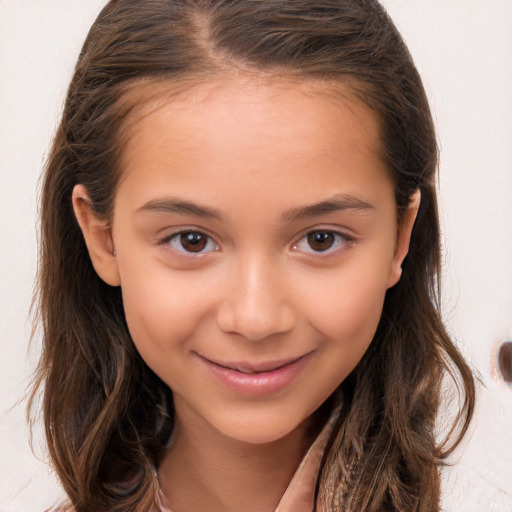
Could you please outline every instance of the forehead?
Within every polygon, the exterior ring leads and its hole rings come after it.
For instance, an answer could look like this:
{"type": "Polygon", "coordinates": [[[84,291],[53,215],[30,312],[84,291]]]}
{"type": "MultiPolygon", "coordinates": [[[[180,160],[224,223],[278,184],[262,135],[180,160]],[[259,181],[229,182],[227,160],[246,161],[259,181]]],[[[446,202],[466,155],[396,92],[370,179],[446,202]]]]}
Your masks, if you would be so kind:
{"type": "Polygon", "coordinates": [[[380,123],[376,113],[361,100],[361,86],[353,87],[335,80],[324,80],[260,74],[251,76],[245,75],[206,79],[191,77],[173,81],[161,80],[133,83],[121,98],[122,109],[129,112],[123,123],[121,140],[127,144],[140,130],[141,126],[150,118],[155,119],[159,110],[161,119],[173,112],[177,118],[183,112],[192,122],[199,112],[217,122],[237,122],[246,126],[262,121],[267,123],[267,127],[278,131],[286,125],[296,127],[308,124],[314,130],[314,117],[326,112],[338,109],[337,115],[344,115],[338,108],[350,109],[352,113],[351,121],[360,126],[364,124],[369,143],[375,142],[375,146],[380,147],[379,138],[380,123]],[[256,114],[272,114],[265,118],[256,119],[256,114]],[[300,112],[301,119],[295,116],[300,112]]]}
{"type": "Polygon", "coordinates": [[[388,175],[380,155],[380,136],[378,119],[372,110],[355,97],[350,88],[318,81],[245,79],[211,81],[190,87],[161,84],[159,90],[151,92],[150,99],[142,102],[127,126],[121,164],[124,180],[134,176],[162,181],[172,179],[175,183],[182,179],[213,182],[217,179],[227,180],[233,184],[245,179],[241,186],[250,186],[256,177],[267,180],[268,185],[286,188],[315,185],[329,187],[333,172],[343,170],[348,181],[357,175],[359,182],[370,182],[378,175],[388,175]]]}

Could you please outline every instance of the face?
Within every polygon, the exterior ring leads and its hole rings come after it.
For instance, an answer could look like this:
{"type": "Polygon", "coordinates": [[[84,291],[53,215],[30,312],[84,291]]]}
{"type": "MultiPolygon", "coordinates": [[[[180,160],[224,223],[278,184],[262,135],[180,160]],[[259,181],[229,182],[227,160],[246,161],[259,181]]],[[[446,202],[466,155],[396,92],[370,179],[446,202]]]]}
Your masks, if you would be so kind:
{"type": "Polygon", "coordinates": [[[347,94],[343,98],[311,84],[238,82],[203,84],[152,109],[135,126],[123,152],[123,173],[116,195],[111,229],[93,222],[90,215],[76,208],[98,274],[111,284],[121,286],[127,322],[136,347],[147,364],[174,392],[177,419],[191,418],[231,438],[251,443],[271,442],[285,436],[307,420],[357,365],[371,342],[381,314],[385,293],[399,279],[401,262],[407,250],[408,234],[398,229],[393,185],[378,153],[378,123],[372,111],[347,94]]]}

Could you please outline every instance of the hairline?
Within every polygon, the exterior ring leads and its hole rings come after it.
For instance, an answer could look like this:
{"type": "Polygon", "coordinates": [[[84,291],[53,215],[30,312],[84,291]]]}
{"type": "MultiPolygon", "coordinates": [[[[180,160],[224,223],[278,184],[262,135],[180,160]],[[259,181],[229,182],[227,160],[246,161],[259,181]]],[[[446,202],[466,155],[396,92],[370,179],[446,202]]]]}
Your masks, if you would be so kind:
{"type": "Polygon", "coordinates": [[[307,86],[303,93],[311,97],[322,96],[335,101],[341,99],[346,100],[350,109],[350,102],[356,102],[371,110],[377,122],[379,143],[376,152],[396,191],[396,179],[386,160],[384,140],[384,121],[380,112],[372,103],[368,90],[372,85],[357,79],[350,75],[343,75],[326,77],[285,69],[256,70],[236,67],[229,70],[225,68],[197,72],[182,73],[176,76],[169,75],[137,78],[124,83],[115,106],[122,119],[115,134],[117,148],[116,169],[117,176],[116,187],[121,183],[125,174],[122,161],[124,152],[131,139],[138,124],[146,118],[174,101],[200,87],[209,84],[221,86],[236,81],[257,81],[264,86],[270,85],[291,86],[299,83],[307,86]]]}

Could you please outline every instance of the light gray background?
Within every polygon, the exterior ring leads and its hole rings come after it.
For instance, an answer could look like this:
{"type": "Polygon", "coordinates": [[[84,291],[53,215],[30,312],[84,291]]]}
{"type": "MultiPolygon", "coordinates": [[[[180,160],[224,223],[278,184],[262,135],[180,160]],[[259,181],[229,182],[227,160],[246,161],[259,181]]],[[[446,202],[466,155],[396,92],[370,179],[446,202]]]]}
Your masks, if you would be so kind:
{"type": "MultiPolygon", "coordinates": [[[[453,460],[457,464],[444,473],[444,509],[448,511],[475,512],[512,511],[512,389],[498,379],[494,362],[497,344],[512,337],[512,0],[383,0],[403,34],[421,72],[432,104],[442,149],[441,180],[442,219],[445,239],[444,318],[468,359],[480,372],[484,383],[473,433],[453,460]]],[[[35,458],[28,445],[23,404],[15,404],[23,396],[38,355],[38,338],[32,351],[27,350],[30,333],[29,307],[36,264],[36,185],[78,52],[88,29],[106,0],[0,0],[0,346],[0,512],[41,512],[59,496],[59,489],[47,467],[35,458]]],[[[37,435],[35,452],[44,458],[37,435]]]]}

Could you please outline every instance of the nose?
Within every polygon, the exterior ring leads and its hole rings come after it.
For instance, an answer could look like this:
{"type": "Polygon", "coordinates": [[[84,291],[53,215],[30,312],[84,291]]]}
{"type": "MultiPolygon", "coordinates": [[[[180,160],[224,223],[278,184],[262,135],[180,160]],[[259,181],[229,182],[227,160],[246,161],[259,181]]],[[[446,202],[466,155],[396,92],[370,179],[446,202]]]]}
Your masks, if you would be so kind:
{"type": "Polygon", "coordinates": [[[293,330],[296,323],[296,312],[292,304],[290,296],[279,269],[263,258],[254,256],[249,259],[232,267],[227,287],[217,313],[217,323],[221,330],[228,333],[238,334],[251,341],[259,341],[276,334],[281,334],[293,330]]]}

